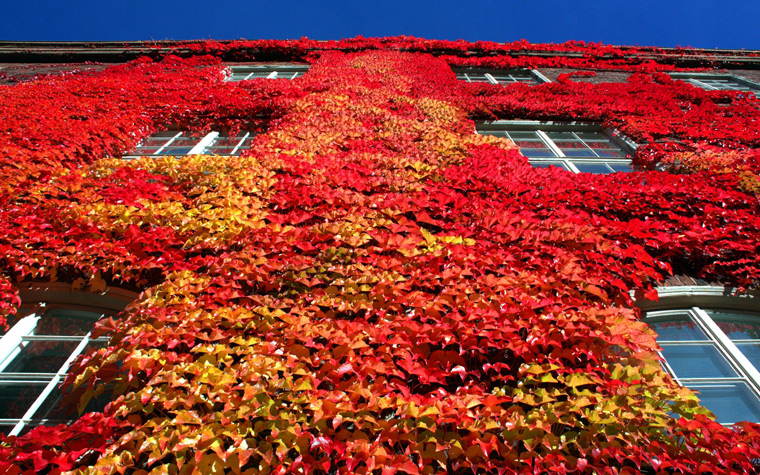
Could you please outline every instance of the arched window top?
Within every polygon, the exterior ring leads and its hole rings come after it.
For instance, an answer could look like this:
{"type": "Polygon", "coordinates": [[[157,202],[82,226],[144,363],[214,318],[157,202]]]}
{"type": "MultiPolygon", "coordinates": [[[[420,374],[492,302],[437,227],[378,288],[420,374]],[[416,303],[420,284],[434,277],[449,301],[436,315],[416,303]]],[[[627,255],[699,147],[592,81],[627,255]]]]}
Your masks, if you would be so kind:
{"type": "MultiPolygon", "coordinates": [[[[96,321],[105,316],[113,315],[122,310],[137,297],[135,293],[119,289],[111,289],[102,293],[73,292],[68,285],[51,284],[30,286],[20,289],[22,305],[15,323],[0,340],[0,432],[10,435],[18,435],[35,426],[67,422],[75,416],[70,409],[59,405],[62,395],[60,386],[66,375],[69,367],[77,356],[107,345],[107,338],[91,338],[91,331],[96,321]]],[[[96,402],[85,410],[100,410],[96,402]]]]}
{"type": "Polygon", "coordinates": [[[677,286],[658,289],[659,301],[637,301],[644,312],[644,319],[658,335],[657,340],[662,349],[663,367],[679,383],[699,392],[701,403],[714,413],[718,421],[724,424],[731,424],[742,421],[760,422],[760,298],[754,293],[738,295],[722,287],[708,286],[677,286]]]}

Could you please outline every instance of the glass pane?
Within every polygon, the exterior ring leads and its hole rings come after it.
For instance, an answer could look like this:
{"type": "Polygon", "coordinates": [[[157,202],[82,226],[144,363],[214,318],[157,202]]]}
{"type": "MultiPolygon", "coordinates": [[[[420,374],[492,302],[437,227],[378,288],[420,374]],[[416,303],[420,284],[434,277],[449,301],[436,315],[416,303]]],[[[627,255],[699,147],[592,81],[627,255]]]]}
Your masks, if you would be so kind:
{"type": "Polygon", "coordinates": [[[605,133],[596,131],[580,131],[575,134],[581,139],[588,142],[592,141],[605,142],[609,143],[610,141],[609,137],[605,133]]]}
{"type": "Polygon", "coordinates": [[[464,75],[467,81],[472,82],[490,82],[483,73],[465,73],[464,75]]]}
{"type": "Polygon", "coordinates": [[[579,142],[575,144],[571,144],[567,142],[562,143],[557,145],[562,151],[566,157],[571,158],[596,158],[597,156],[593,151],[589,149],[579,142]]]}
{"type": "Polygon", "coordinates": [[[15,424],[13,425],[0,425],[0,434],[1,434],[8,436],[15,426],[15,424]]]}
{"type": "Polygon", "coordinates": [[[61,336],[65,335],[84,336],[93,328],[95,323],[103,315],[95,312],[85,312],[77,311],[76,313],[59,309],[54,309],[45,313],[38,323],[34,331],[33,335],[52,335],[61,336]]]}
{"type": "Polygon", "coordinates": [[[737,382],[737,383],[703,384],[687,385],[692,389],[701,392],[698,396],[702,404],[716,415],[718,422],[725,423],[733,423],[746,420],[752,422],[760,422],[760,401],[745,383],[737,382]]]}
{"type": "Polygon", "coordinates": [[[514,78],[508,75],[502,75],[492,74],[493,77],[498,83],[503,84],[509,84],[517,82],[517,79],[514,78]]]}
{"type": "Polygon", "coordinates": [[[749,313],[714,310],[705,310],[715,321],[719,328],[732,340],[760,339],[760,317],[749,313]]]}
{"type": "Polygon", "coordinates": [[[526,140],[530,140],[542,142],[538,135],[535,131],[513,131],[509,130],[508,133],[510,137],[514,140],[519,140],[521,139],[526,140]]]}
{"type": "Polygon", "coordinates": [[[186,147],[177,147],[171,146],[165,148],[159,152],[152,153],[155,155],[168,156],[183,156],[188,154],[193,147],[192,146],[186,147]]]}
{"type": "Polygon", "coordinates": [[[716,348],[711,344],[682,345],[674,346],[662,344],[663,348],[662,352],[665,359],[672,369],[677,377],[682,379],[699,378],[710,378],[737,377],[738,375],[716,348]]]}
{"type": "Polygon", "coordinates": [[[20,345],[21,351],[3,371],[4,372],[39,373],[55,373],[59,371],[61,367],[75,349],[79,342],[77,341],[23,341],[20,345]]]}
{"type": "Polygon", "coordinates": [[[163,145],[163,143],[156,145],[140,145],[135,148],[131,154],[136,155],[154,155],[163,145]]]}
{"type": "Polygon", "coordinates": [[[626,154],[619,150],[598,149],[594,149],[594,151],[599,157],[606,158],[625,158],[626,154]]]}
{"type": "Polygon", "coordinates": [[[537,144],[534,142],[529,142],[527,147],[524,142],[519,142],[515,144],[519,147],[521,153],[527,157],[543,158],[556,157],[557,155],[551,150],[548,148],[538,146],[544,144],[537,144]]]}
{"type": "Polygon", "coordinates": [[[666,321],[658,321],[648,322],[649,326],[658,334],[658,342],[669,341],[706,341],[708,338],[690,317],[688,314],[670,316],[666,321]]]}
{"type": "Polygon", "coordinates": [[[45,388],[45,384],[19,383],[0,383],[0,419],[6,419],[21,418],[32,405],[45,388]]]}
{"type": "Polygon", "coordinates": [[[180,146],[184,147],[187,146],[192,147],[198,143],[204,136],[203,135],[199,136],[193,136],[183,132],[183,135],[175,139],[171,142],[170,146],[180,146]]]}
{"type": "Polygon", "coordinates": [[[547,131],[546,133],[549,138],[554,141],[562,141],[569,140],[576,141],[578,140],[576,136],[573,132],[565,131],[547,131]]]}
{"type": "Polygon", "coordinates": [[[598,150],[613,150],[618,148],[612,144],[609,140],[593,139],[587,139],[589,140],[584,140],[587,145],[591,148],[598,150]]]}
{"type": "Polygon", "coordinates": [[[145,139],[143,141],[140,145],[140,147],[153,147],[157,148],[167,143],[175,134],[174,132],[171,136],[152,136],[145,139]]]}
{"type": "Polygon", "coordinates": [[[82,354],[89,352],[89,351],[104,348],[108,346],[108,341],[106,340],[90,340],[86,345],[82,352],[82,354]]]}
{"type": "Polygon", "coordinates": [[[633,171],[632,166],[629,164],[607,164],[616,172],[623,172],[627,173],[633,171]]]}
{"type": "Polygon", "coordinates": [[[739,349],[750,362],[754,365],[756,369],[760,370],[760,343],[737,343],[736,345],[739,349]]]}
{"type": "Polygon", "coordinates": [[[580,172],[600,174],[608,174],[614,172],[611,168],[604,163],[576,162],[572,162],[580,172]]]}
{"type": "Polygon", "coordinates": [[[220,135],[212,144],[204,150],[204,153],[229,156],[234,155],[239,155],[246,149],[250,148],[251,139],[256,135],[243,133],[233,137],[220,135]]]}

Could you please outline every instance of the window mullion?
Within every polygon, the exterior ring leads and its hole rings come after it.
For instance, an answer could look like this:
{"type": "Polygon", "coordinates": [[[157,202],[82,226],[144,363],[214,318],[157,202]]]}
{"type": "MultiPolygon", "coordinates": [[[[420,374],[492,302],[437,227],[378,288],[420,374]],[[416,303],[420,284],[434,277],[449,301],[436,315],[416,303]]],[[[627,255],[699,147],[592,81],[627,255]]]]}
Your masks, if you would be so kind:
{"type": "Polygon", "coordinates": [[[188,151],[186,155],[198,155],[204,153],[205,149],[212,144],[215,139],[219,136],[219,132],[211,132],[205,136],[189,151],[188,151]]]}
{"type": "Polygon", "coordinates": [[[547,146],[547,147],[551,149],[553,153],[555,153],[557,157],[566,158],[566,157],[562,150],[558,147],[556,145],[548,136],[543,130],[536,130],[536,133],[547,146]]]}
{"type": "Polygon", "coordinates": [[[164,143],[153,155],[158,155],[167,147],[184,133],[180,131],[164,143]]]}
{"type": "Polygon", "coordinates": [[[483,73],[487,80],[493,84],[498,84],[498,81],[489,73],[483,73]]]}
{"type": "Polygon", "coordinates": [[[708,90],[718,90],[718,88],[695,78],[690,78],[689,81],[701,88],[708,90]]]}
{"type": "Polygon", "coordinates": [[[587,144],[586,141],[579,137],[575,131],[571,132],[573,136],[574,137],[590,151],[593,153],[595,158],[601,158],[598,153],[587,144]]]}
{"type": "Polygon", "coordinates": [[[710,333],[718,345],[723,350],[729,355],[735,365],[739,365],[738,371],[746,375],[753,385],[756,392],[760,395],[760,373],[754,366],[722,330],[718,326],[712,318],[705,312],[697,307],[693,307],[692,311],[695,317],[710,333]]]}
{"type": "Polygon", "coordinates": [[[539,82],[551,82],[548,78],[535,69],[531,69],[529,70],[531,74],[539,79],[539,82]]]}
{"type": "Polygon", "coordinates": [[[30,315],[18,321],[0,340],[0,373],[6,368],[21,351],[20,345],[24,337],[30,335],[34,330],[40,317],[36,315],[30,315]]]}
{"type": "Polygon", "coordinates": [[[246,139],[250,136],[250,132],[246,132],[242,138],[238,141],[236,145],[230,153],[233,157],[236,153],[241,147],[245,142],[246,139]]]}
{"type": "Polygon", "coordinates": [[[571,160],[567,159],[563,160],[563,162],[568,169],[570,171],[577,174],[581,172],[580,171],[571,160]]]}

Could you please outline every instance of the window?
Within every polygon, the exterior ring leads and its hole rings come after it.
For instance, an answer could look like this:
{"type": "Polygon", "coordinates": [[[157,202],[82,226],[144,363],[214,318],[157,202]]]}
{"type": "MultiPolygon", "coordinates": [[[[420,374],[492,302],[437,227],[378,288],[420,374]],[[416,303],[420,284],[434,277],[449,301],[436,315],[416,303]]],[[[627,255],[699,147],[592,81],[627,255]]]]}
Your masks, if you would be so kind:
{"type": "Polygon", "coordinates": [[[249,148],[250,144],[256,133],[249,131],[242,131],[235,136],[231,136],[214,132],[206,134],[195,134],[187,131],[168,130],[155,133],[145,139],[123,158],[134,158],[142,156],[180,156],[205,154],[229,156],[236,156],[241,154],[243,150],[249,148]]]}
{"type": "Polygon", "coordinates": [[[712,411],[719,422],[727,425],[742,421],[760,422],[760,307],[755,296],[724,297],[722,287],[669,287],[660,290],[660,301],[647,305],[653,309],[646,312],[645,320],[658,334],[658,343],[662,348],[663,366],[677,382],[699,392],[698,396],[704,406],[712,411]]]}
{"type": "Polygon", "coordinates": [[[505,84],[522,83],[534,85],[550,81],[545,76],[541,75],[538,71],[525,69],[505,70],[487,70],[467,68],[453,68],[458,79],[468,82],[484,82],[494,84],[505,84]]]}
{"type": "Polygon", "coordinates": [[[672,77],[689,83],[697,87],[708,90],[721,90],[748,91],[757,93],[760,89],[760,85],[740,77],[728,74],[696,73],[671,73],[672,77]]]}
{"type": "Polygon", "coordinates": [[[259,65],[231,66],[231,75],[227,80],[232,82],[243,81],[258,78],[277,79],[281,78],[288,79],[293,79],[303,76],[309,69],[309,65],[259,65]]]}
{"type": "MultiPolygon", "coordinates": [[[[21,308],[25,314],[0,340],[0,433],[8,435],[19,435],[38,425],[53,425],[67,422],[77,417],[76,409],[61,405],[62,393],[60,387],[71,363],[77,356],[107,344],[108,338],[91,338],[90,333],[96,321],[105,315],[115,314],[134,297],[130,292],[114,291],[112,295],[50,290],[50,288],[21,291],[23,300],[47,295],[54,302],[42,302],[21,308]],[[68,300],[77,304],[62,303],[68,300]]],[[[101,410],[104,406],[103,401],[91,401],[85,411],[101,410]]]]}
{"type": "Polygon", "coordinates": [[[477,133],[506,138],[514,142],[534,167],[543,167],[556,166],[575,173],[583,172],[602,174],[632,171],[630,152],[636,146],[621,137],[594,124],[562,123],[546,123],[530,121],[496,121],[476,123],[477,133]]]}

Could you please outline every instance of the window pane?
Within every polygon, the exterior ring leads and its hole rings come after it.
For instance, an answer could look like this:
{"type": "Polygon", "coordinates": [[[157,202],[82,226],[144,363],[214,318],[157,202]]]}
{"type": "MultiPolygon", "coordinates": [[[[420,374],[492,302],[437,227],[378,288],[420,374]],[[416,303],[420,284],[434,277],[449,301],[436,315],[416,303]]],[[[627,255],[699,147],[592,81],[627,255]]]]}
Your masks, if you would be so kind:
{"type": "Polygon", "coordinates": [[[650,327],[658,334],[658,341],[706,341],[707,337],[691,318],[688,314],[684,314],[671,317],[668,317],[667,321],[655,321],[649,323],[650,327]]]}
{"type": "Polygon", "coordinates": [[[78,344],[78,341],[22,341],[21,345],[21,351],[3,371],[4,372],[39,373],[56,373],[66,361],[78,344]]]}
{"type": "Polygon", "coordinates": [[[15,424],[11,425],[10,424],[6,425],[4,425],[0,424],[0,434],[2,434],[8,436],[15,426],[15,424]]]}
{"type": "Polygon", "coordinates": [[[744,355],[755,367],[755,368],[760,370],[760,343],[737,343],[736,345],[739,349],[744,355]]]}
{"type": "Polygon", "coordinates": [[[89,351],[104,348],[108,346],[108,342],[107,339],[102,340],[98,339],[99,340],[92,340],[88,342],[82,352],[83,354],[88,352],[89,351]]]}
{"type": "Polygon", "coordinates": [[[579,138],[585,141],[590,142],[594,141],[603,142],[609,143],[610,141],[609,137],[605,133],[596,131],[579,131],[575,133],[579,138]]]}
{"type": "Polygon", "coordinates": [[[599,157],[604,158],[625,158],[626,154],[625,154],[619,150],[606,150],[594,149],[594,151],[599,157]]]}
{"type": "Polygon", "coordinates": [[[170,156],[178,156],[187,155],[193,147],[194,146],[182,147],[177,147],[171,146],[165,148],[159,152],[154,152],[153,155],[170,156]]]}
{"type": "Polygon", "coordinates": [[[672,345],[662,344],[663,348],[662,352],[665,359],[672,369],[677,377],[682,379],[699,378],[712,378],[737,377],[738,375],[713,344],[680,345],[672,345]]]}
{"type": "Polygon", "coordinates": [[[548,137],[554,141],[558,141],[571,140],[575,141],[578,140],[576,136],[573,132],[567,131],[547,131],[546,133],[548,137]]]}
{"type": "Polygon", "coordinates": [[[492,74],[492,77],[500,84],[509,84],[513,83],[518,82],[518,79],[509,75],[499,74],[492,74]]]}
{"type": "Polygon", "coordinates": [[[591,157],[596,158],[596,154],[592,151],[579,142],[576,144],[570,144],[564,141],[559,147],[565,155],[569,158],[589,158],[591,157]]]}
{"type": "Polygon", "coordinates": [[[152,147],[157,148],[167,143],[176,133],[172,132],[171,136],[152,136],[145,139],[143,141],[139,146],[149,148],[152,147]]]}
{"type": "Polygon", "coordinates": [[[607,174],[614,173],[612,169],[604,163],[575,162],[572,162],[580,172],[600,174],[607,174]]]}
{"type": "Polygon", "coordinates": [[[32,405],[45,388],[46,384],[25,382],[23,383],[15,383],[0,383],[0,419],[6,419],[21,418],[32,405]]]}
{"type": "Polygon", "coordinates": [[[50,310],[41,318],[34,331],[33,335],[52,335],[61,336],[65,335],[84,336],[93,328],[94,324],[103,314],[91,312],[67,312],[64,310],[50,310]]]}
{"type": "Polygon", "coordinates": [[[710,410],[716,415],[718,422],[725,423],[733,423],[746,420],[753,422],[760,422],[760,401],[745,383],[739,382],[735,383],[705,384],[693,384],[687,385],[692,389],[701,392],[698,396],[704,406],[710,410]]]}
{"type": "Polygon", "coordinates": [[[490,82],[486,77],[484,73],[461,73],[461,77],[459,74],[458,78],[465,80],[469,82],[490,82]]]}
{"type": "Polygon", "coordinates": [[[616,172],[632,172],[633,170],[630,164],[607,164],[616,172]]]}
{"type": "Polygon", "coordinates": [[[720,329],[732,340],[760,339],[760,317],[748,313],[712,310],[705,311],[713,318],[720,329]]]}
{"type": "Polygon", "coordinates": [[[520,151],[524,156],[529,157],[542,158],[547,157],[554,157],[558,156],[550,149],[542,146],[544,144],[538,144],[534,142],[518,142],[515,144],[519,147],[520,151]]]}
{"type": "Polygon", "coordinates": [[[538,135],[535,131],[512,131],[508,131],[510,137],[514,140],[524,139],[525,140],[532,140],[542,142],[538,135]]]}
{"type": "Polygon", "coordinates": [[[246,134],[245,132],[233,137],[225,135],[219,135],[212,144],[204,150],[204,153],[228,156],[239,155],[246,149],[250,148],[251,141],[255,135],[251,133],[246,134]]]}

